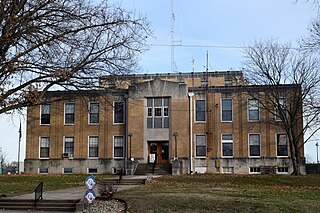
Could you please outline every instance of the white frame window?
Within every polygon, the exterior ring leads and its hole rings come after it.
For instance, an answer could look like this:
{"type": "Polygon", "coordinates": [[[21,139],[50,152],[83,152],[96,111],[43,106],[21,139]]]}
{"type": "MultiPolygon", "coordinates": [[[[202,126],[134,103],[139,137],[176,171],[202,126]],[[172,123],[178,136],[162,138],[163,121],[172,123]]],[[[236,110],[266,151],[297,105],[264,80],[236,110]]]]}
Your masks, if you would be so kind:
{"type": "Polygon", "coordinates": [[[45,167],[39,167],[38,170],[38,174],[48,174],[49,172],[49,168],[45,167]]]}
{"type": "Polygon", "coordinates": [[[261,170],[260,167],[249,167],[249,174],[261,174],[261,170]]]}
{"type": "Polygon", "coordinates": [[[158,97],[154,98],[147,98],[147,128],[150,129],[154,129],[169,128],[169,98],[165,97],[158,97]]]}
{"type": "Polygon", "coordinates": [[[200,100],[195,100],[195,122],[206,122],[206,100],[202,100],[198,99],[200,100]]]}
{"type": "Polygon", "coordinates": [[[287,167],[277,167],[277,174],[288,174],[289,172],[289,168],[287,167]]]}
{"type": "Polygon", "coordinates": [[[45,103],[40,106],[40,125],[50,125],[51,111],[51,104],[49,103],[45,103]]]}
{"type": "Polygon", "coordinates": [[[40,137],[39,140],[39,158],[42,159],[48,159],[50,156],[50,138],[48,137],[40,137]]]}
{"type": "Polygon", "coordinates": [[[250,98],[249,100],[248,98],[248,104],[247,108],[248,120],[250,122],[256,122],[260,120],[260,103],[259,99],[250,98]]]}
{"type": "Polygon", "coordinates": [[[234,167],[222,167],[222,173],[225,174],[234,174],[234,167]]]}
{"type": "Polygon", "coordinates": [[[289,151],[288,143],[288,139],[287,134],[282,133],[278,133],[277,135],[276,133],[276,149],[277,157],[288,157],[289,151]]]}
{"type": "Polygon", "coordinates": [[[123,158],[124,156],[124,145],[125,141],[124,140],[124,136],[122,135],[115,135],[117,136],[113,136],[113,154],[114,158],[123,158]]]}
{"type": "Polygon", "coordinates": [[[91,158],[98,158],[99,156],[99,136],[89,136],[88,141],[88,157],[91,158]]]}
{"type": "Polygon", "coordinates": [[[113,123],[116,124],[123,124],[124,122],[124,102],[122,101],[115,101],[113,104],[113,123]]]}
{"type": "Polygon", "coordinates": [[[256,133],[249,133],[248,136],[248,149],[249,157],[254,158],[259,158],[261,155],[261,141],[260,134],[256,133]]]}
{"type": "Polygon", "coordinates": [[[233,120],[233,102],[232,98],[224,98],[222,99],[221,100],[221,122],[232,122],[233,120]]]}
{"type": "Polygon", "coordinates": [[[195,157],[200,158],[205,158],[207,155],[207,148],[206,135],[202,135],[198,134],[200,135],[195,135],[195,157]]]}
{"type": "Polygon", "coordinates": [[[88,121],[89,124],[99,124],[99,110],[100,112],[99,106],[99,102],[89,102],[89,106],[88,121]]]}
{"type": "Polygon", "coordinates": [[[285,111],[285,115],[287,111],[286,110],[287,105],[286,100],[286,98],[284,97],[280,97],[279,100],[279,105],[280,106],[276,107],[275,112],[275,121],[282,121],[280,113],[282,112],[280,111],[285,111]],[[278,109],[281,108],[280,110],[278,109]]]}
{"type": "Polygon", "coordinates": [[[73,168],[71,167],[64,167],[66,168],[62,168],[62,173],[65,174],[73,174],[73,168]]]}
{"type": "Polygon", "coordinates": [[[74,155],[74,145],[75,147],[74,137],[65,136],[64,139],[63,149],[63,153],[68,153],[69,157],[73,157],[74,155]]]}
{"type": "Polygon", "coordinates": [[[94,168],[90,167],[91,168],[87,168],[87,174],[98,174],[98,168],[94,168]]]}
{"type": "Polygon", "coordinates": [[[68,102],[64,103],[64,124],[69,125],[73,125],[75,122],[75,103],[73,102],[68,102]]]}
{"type": "Polygon", "coordinates": [[[231,134],[226,133],[221,135],[221,154],[223,158],[233,158],[234,156],[234,139],[233,134],[229,133],[231,134]]]}

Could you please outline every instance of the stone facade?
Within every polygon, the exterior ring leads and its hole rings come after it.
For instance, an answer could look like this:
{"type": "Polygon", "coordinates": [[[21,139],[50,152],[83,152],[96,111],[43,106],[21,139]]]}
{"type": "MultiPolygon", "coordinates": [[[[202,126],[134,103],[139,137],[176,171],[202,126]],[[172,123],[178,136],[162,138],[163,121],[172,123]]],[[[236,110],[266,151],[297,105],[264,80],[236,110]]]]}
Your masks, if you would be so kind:
{"type": "MultiPolygon", "coordinates": [[[[274,115],[267,110],[253,107],[252,114],[259,117],[253,120],[249,120],[249,109],[248,105],[251,89],[259,96],[260,105],[265,99],[262,87],[251,87],[246,85],[241,72],[206,72],[204,73],[187,73],[145,74],[111,77],[103,79],[105,90],[95,91],[78,91],[74,92],[58,91],[49,92],[46,97],[46,106],[36,106],[28,108],[27,119],[27,135],[25,167],[25,173],[72,173],[77,174],[86,173],[110,174],[125,170],[127,174],[133,174],[138,164],[154,163],[159,164],[172,164],[172,174],[205,173],[212,173],[257,174],[265,172],[284,173],[289,174],[292,170],[288,149],[288,145],[284,146],[279,141],[284,131],[279,127],[267,121],[274,120],[274,115]]],[[[302,128],[302,122],[296,128],[302,128]]],[[[289,85],[283,88],[289,90],[289,85]]]]}

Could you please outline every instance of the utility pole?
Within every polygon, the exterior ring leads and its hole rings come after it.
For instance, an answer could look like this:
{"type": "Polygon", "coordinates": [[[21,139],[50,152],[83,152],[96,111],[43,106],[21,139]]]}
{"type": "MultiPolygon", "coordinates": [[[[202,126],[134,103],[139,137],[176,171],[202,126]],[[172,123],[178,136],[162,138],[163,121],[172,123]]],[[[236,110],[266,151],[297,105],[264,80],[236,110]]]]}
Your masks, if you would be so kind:
{"type": "Polygon", "coordinates": [[[317,160],[317,164],[319,164],[318,151],[319,145],[318,141],[315,145],[316,146],[317,160]]]}
{"type": "Polygon", "coordinates": [[[20,119],[20,124],[18,132],[19,134],[18,150],[18,165],[17,166],[18,174],[20,174],[20,152],[21,140],[22,134],[21,125],[21,121],[20,119]]]}

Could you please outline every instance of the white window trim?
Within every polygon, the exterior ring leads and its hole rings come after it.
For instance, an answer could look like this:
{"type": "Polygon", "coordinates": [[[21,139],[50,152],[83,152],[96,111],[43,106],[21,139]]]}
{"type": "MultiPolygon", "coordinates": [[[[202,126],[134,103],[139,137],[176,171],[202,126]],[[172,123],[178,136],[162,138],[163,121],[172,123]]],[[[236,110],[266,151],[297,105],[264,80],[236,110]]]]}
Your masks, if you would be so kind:
{"type": "MultiPolygon", "coordinates": [[[[65,138],[67,137],[70,138],[68,137],[72,138],[71,137],[73,138],[74,149],[74,152],[75,152],[75,137],[74,136],[63,136],[63,148],[62,153],[65,153],[65,138]]],[[[74,157],[74,155],[75,153],[73,153],[73,156],[68,156],[70,157],[74,157]]]]}
{"type": "Polygon", "coordinates": [[[73,172],[73,167],[63,167],[62,170],[62,174],[71,175],[75,174],[73,172]],[[72,173],[65,173],[64,170],[66,168],[71,168],[72,169],[72,173]]]}
{"type": "Polygon", "coordinates": [[[222,134],[221,135],[221,157],[224,158],[234,158],[234,134],[232,133],[224,133],[222,134]],[[231,134],[233,136],[232,145],[232,156],[224,156],[223,153],[223,143],[228,143],[232,142],[230,141],[232,140],[226,140],[223,142],[222,137],[222,135],[228,135],[226,134],[231,134]]]}
{"type": "Polygon", "coordinates": [[[257,99],[248,98],[247,101],[247,118],[248,122],[253,122],[251,123],[260,122],[260,101],[261,100],[257,99]],[[259,105],[258,108],[258,120],[250,120],[249,111],[249,101],[251,100],[257,100],[259,105]]]}
{"type": "Polygon", "coordinates": [[[278,168],[277,167],[276,174],[288,175],[289,173],[289,167],[286,168],[288,168],[288,172],[278,172],[278,168]]]}
{"type": "Polygon", "coordinates": [[[87,174],[98,174],[98,168],[94,167],[91,167],[89,168],[88,166],[87,170],[87,174]],[[97,172],[95,173],[89,173],[89,170],[90,168],[93,169],[97,169],[97,172]]]}
{"type": "Polygon", "coordinates": [[[125,145],[124,147],[125,143],[125,139],[124,135],[117,135],[113,135],[113,149],[112,148],[113,155],[113,159],[123,159],[125,155],[125,149],[124,151],[125,145]],[[119,137],[120,136],[123,138],[123,157],[115,157],[114,154],[115,154],[114,151],[115,146],[114,145],[115,145],[114,141],[115,137],[119,137]]]}
{"type": "Polygon", "coordinates": [[[207,108],[206,105],[206,99],[195,99],[194,102],[194,122],[197,123],[206,123],[207,116],[206,113],[207,108]],[[205,106],[203,107],[205,107],[204,111],[205,113],[205,117],[204,121],[197,121],[196,118],[196,101],[204,101],[205,102],[205,106]]]}
{"type": "Polygon", "coordinates": [[[233,109],[233,99],[231,98],[221,98],[220,101],[220,107],[221,105],[220,110],[220,119],[222,123],[232,123],[233,121],[233,116],[234,118],[233,114],[234,110],[233,109]],[[227,100],[225,99],[230,99],[231,101],[231,106],[232,104],[231,108],[232,114],[231,112],[231,117],[232,117],[231,121],[223,121],[222,119],[223,115],[222,117],[222,110],[223,112],[222,108],[223,110],[222,104],[222,100],[227,100]]]}
{"type": "Polygon", "coordinates": [[[113,104],[113,125],[123,125],[125,121],[125,105],[124,101],[114,101],[113,104]],[[123,104],[123,122],[121,123],[115,123],[115,103],[119,103],[117,102],[122,102],[123,104]]]}
{"type": "Polygon", "coordinates": [[[48,174],[49,174],[49,167],[47,168],[48,167],[43,167],[48,169],[48,172],[46,173],[40,173],[40,167],[38,167],[38,174],[42,175],[45,174],[43,175],[48,174]]]}
{"type": "Polygon", "coordinates": [[[207,156],[207,138],[206,134],[195,134],[194,137],[194,145],[195,149],[194,150],[194,154],[195,158],[201,159],[205,159],[207,156]],[[197,143],[196,139],[196,136],[205,136],[205,140],[206,146],[205,145],[206,149],[205,148],[206,152],[205,156],[197,156],[196,151],[197,146],[196,141],[197,143]]]}
{"type": "Polygon", "coordinates": [[[287,140],[287,149],[288,155],[286,156],[278,156],[278,146],[277,135],[286,135],[287,137],[289,136],[285,133],[276,133],[275,136],[275,142],[276,156],[278,158],[289,158],[289,152],[290,154],[289,146],[288,142],[289,143],[287,140]]]}
{"type": "MultiPolygon", "coordinates": [[[[250,169],[252,167],[247,168],[249,169],[249,174],[261,174],[261,170],[260,172],[251,172],[250,169]]],[[[254,167],[256,166],[251,166],[254,167]]]]}
{"type": "MultiPolygon", "coordinates": [[[[51,120],[49,124],[43,124],[41,123],[42,117],[42,105],[43,105],[45,104],[41,104],[40,107],[40,117],[39,124],[42,126],[50,126],[51,122],[51,120]]],[[[50,107],[50,119],[51,117],[51,105],[50,107]]]]}
{"type": "Polygon", "coordinates": [[[100,123],[100,103],[97,101],[92,101],[88,103],[88,108],[89,106],[88,110],[88,124],[91,125],[99,125],[100,123]],[[99,113],[98,111],[99,117],[99,122],[97,123],[91,123],[90,120],[90,111],[91,107],[90,106],[92,104],[98,104],[99,106],[99,113]]]}
{"type": "Polygon", "coordinates": [[[40,136],[39,139],[39,159],[50,159],[50,137],[46,136],[40,136]],[[41,157],[41,138],[49,138],[49,157],[41,157]]]}
{"type": "Polygon", "coordinates": [[[261,158],[261,134],[259,133],[248,133],[248,157],[251,158],[261,158]],[[250,153],[250,135],[259,135],[259,146],[260,150],[259,151],[260,155],[258,156],[251,156],[250,153]]]}
{"type": "Polygon", "coordinates": [[[76,109],[75,102],[70,101],[68,102],[64,102],[64,113],[63,111],[64,115],[64,125],[70,126],[75,125],[75,115],[76,117],[75,113],[76,109]],[[66,104],[70,104],[68,103],[73,103],[74,105],[74,122],[72,123],[65,123],[65,119],[67,118],[65,118],[66,112],[66,104]]]}
{"type": "MultiPolygon", "coordinates": [[[[281,119],[282,118],[278,119],[277,114],[277,108],[275,108],[275,116],[274,114],[275,118],[275,121],[279,122],[283,120],[281,119]]],[[[287,106],[287,98],[285,97],[279,97],[279,102],[280,104],[280,99],[284,99],[284,102],[286,108],[287,106]]]]}
{"type": "Polygon", "coordinates": [[[99,157],[99,151],[100,143],[100,139],[98,135],[89,135],[88,138],[88,159],[98,159],[99,157]],[[90,152],[89,154],[90,148],[90,137],[98,137],[98,157],[91,157],[89,156],[90,152]]]}

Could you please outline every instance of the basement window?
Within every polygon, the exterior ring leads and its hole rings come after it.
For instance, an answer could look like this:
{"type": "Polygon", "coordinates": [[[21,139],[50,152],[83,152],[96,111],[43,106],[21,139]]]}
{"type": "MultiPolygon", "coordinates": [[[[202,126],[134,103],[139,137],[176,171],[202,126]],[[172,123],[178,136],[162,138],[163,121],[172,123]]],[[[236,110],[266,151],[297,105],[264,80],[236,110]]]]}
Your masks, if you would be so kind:
{"type": "Polygon", "coordinates": [[[250,167],[250,173],[253,174],[260,174],[261,172],[260,171],[260,167],[250,167]]]}
{"type": "Polygon", "coordinates": [[[227,174],[233,174],[234,172],[234,168],[232,167],[222,167],[222,173],[227,174]]]}
{"type": "Polygon", "coordinates": [[[98,173],[97,168],[88,168],[88,174],[97,174],[98,173]]]}
{"type": "Polygon", "coordinates": [[[44,167],[37,169],[39,170],[39,174],[48,174],[48,168],[42,168],[44,167]]]}
{"type": "Polygon", "coordinates": [[[63,168],[63,174],[72,174],[73,172],[73,168],[63,168]]]}
{"type": "Polygon", "coordinates": [[[286,173],[287,175],[288,171],[288,167],[278,167],[278,171],[277,169],[278,173],[286,173]]]}

